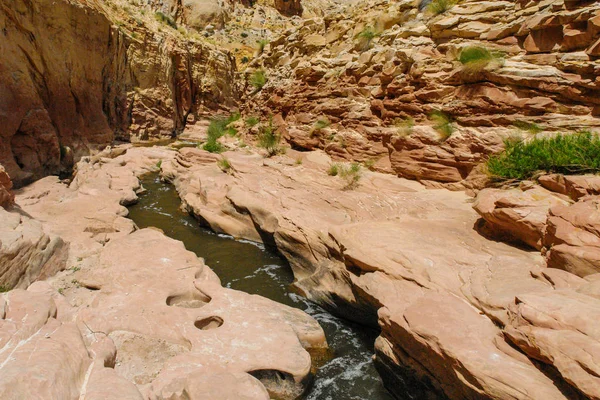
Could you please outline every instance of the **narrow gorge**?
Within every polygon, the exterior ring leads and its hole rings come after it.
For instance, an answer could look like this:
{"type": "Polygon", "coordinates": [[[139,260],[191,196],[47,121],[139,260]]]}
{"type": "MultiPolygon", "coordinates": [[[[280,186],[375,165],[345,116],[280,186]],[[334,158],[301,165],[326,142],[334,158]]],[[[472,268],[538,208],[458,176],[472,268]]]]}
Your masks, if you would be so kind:
{"type": "Polygon", "coordinates": [[[588,0],[166,0],[0,0],[0,225],[0,399],[294,400],[493,399],[600,399],[600,2],[588,0]]]}

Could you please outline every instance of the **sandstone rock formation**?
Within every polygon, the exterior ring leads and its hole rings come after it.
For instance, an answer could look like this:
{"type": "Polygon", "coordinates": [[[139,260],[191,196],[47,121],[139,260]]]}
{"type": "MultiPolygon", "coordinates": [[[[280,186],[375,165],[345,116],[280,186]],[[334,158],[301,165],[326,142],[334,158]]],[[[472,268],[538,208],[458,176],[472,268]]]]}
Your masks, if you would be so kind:
{"type": "MultiPolygon", "coordinates": [[[[532,399],[541,397],[554,399],[577,398],[578,393],[593,394],[595,362],[589,359],[590,366],[573,370],[568,363],[577,363],[577,345],[567,348],[572,354],[564,358],[537,355],[515,330],[522,329],[514,320],[522,297],[547,295],[566,282],[586,283],[576,275],[545,267],[541,255],[485,239],[473,229],[477,219],[464,193],[425,189],[419,184],[378,173],[364,172],[356,189],[348,190],[343,178],[326,175],[331,158],[320,152],[300,153],[289,150],[287,156],[267,160],[253,153],[226,152],[231,168],[225,173],[216,164],[217,157],[197,149],[181,149],[175,159],[162,164],[162,175],[174,183],[186,208],[213,230],[273,245],[289,260],[296,278],[296,287],[310,298],[353,320],[369,324],[379,323],[382,332],[376,343],[376,361],[389,390],[400,395],[406,389],[423,397],[436,393],[452,398],[532,399]],[[560,372],[551,378],[537,361],[552,365],[560,372]],[[523,351],[518,351],[506,341],[505,334],[523,351]]],[[[600,305],[588,284],[583,301],[596,307],[600,305]]],[[[581,340],[589,341],[592,351],[598,342],[591,330],[581,333],[581,340]]],[[[562,345],[547,344],[548,351],[559,352],[562,345]]],[[[554,305],[549,304],[544,312],[553,313],[554,305]]],[[[546,329],[541,322],[531,322],[546,329]]]]}
{"type": "Polygon", "coordinates": [[[154,19],[154,10],[148,6],[133,7],[94,1],[88,2],[65,0],[58,1],[38,0],[26,3],[10,0],[0,6],[0,24],[2,35],[0,51],[4,56],[0,62],[0,89],[3,113],[0,117],[0,160],[17,187],[49,174],[57,174],[66,167],[70,151],[77,158],[109,144],[113,139],[142,140],[170,137],[182,130],[189,118],[203,108],[216,108],[233,104],[236,98],[233,77],[234,65],[230,56],[199,40],[184,37],[173,28],[154,19]]]}
{"type": "Polygon", "coordinates": [[[486,155],[500,150],[502,139],[516,130],[514,123],[524,130],[533,124],[549,131],[573,131],[600,128],[598,75],[600,66],[595,58],[600,32],[597,27],[600,10],[598,2],[529,1],[489,2],[463,1],[438,16],[419,9],[414,1],[376,2],[365,0],[319,18],[305,20],[301,26],[290,29],[270,43],[270,51],[251,63],[250,68],[266,68],[268,79],[266,86],[255,96],[250,90],[246,96],[248,112],[280,114],[289,133],[291,143],[298,148],[320,148],[337,157],[362,161],[390,156],[394,170],[400,176],[425,180],[438,179],[448,187],[473,186],[468,180],[472,165],[486,155]],[[412,129],[412,120],[417,125],[436,125],[427,117],[433,110],[442,110],[447,116],[457,135],[471,145],[456,147],[412,129]],[[502,54],[501,59],[481,66],[473,72],[459,61],[461,50],[469,46],[480,46],[502,54]],[[315,138],[313,127],[316,121],[327,117],[335,134],[315,138]],[[476,127],[476,135],[465,127],[476,127]],[[312,132],[313,140],[306,139],[312,132]]]}
{"type": "MultiPolygon", "coordinates": [[[[87,158],[78,163],[76,179],[68,186],[50,176],[18,191],[17,204],[54,234],[59,234],[70,242],[68,269],[45,282],[36,282],[26,290],[13,290],[0,297],[0,365],[0,392],[2,398],[64,398],[81,397],[99,399],[243,399],[296,398],[310,383],[311,358],[305,349],[317,349],[326,345],[323,332],[317,322],[303,312],[263,298],[223,288],[215,274],[195,255],[178,242],[153,229],[138,230],[125,216],[128,211],[121,205],[134,201],[135,191],[140,189],[136,176],[155,169],[159,161],[173,158],[174,151],[160,148],[130,148],[125,152],[121,149],[108,149],[94,158],[87,158]]],[[[5,212],[10,218],[17,219],[19,214],[5,212]]]]}
{"type": "Polygon", "coordinates": [[[12,181],[2,165],[0,165],[0,207],[6,208],[10,206],[14,203],[14,195],[12,192],[12,185],[13,187],[12,181]]]}

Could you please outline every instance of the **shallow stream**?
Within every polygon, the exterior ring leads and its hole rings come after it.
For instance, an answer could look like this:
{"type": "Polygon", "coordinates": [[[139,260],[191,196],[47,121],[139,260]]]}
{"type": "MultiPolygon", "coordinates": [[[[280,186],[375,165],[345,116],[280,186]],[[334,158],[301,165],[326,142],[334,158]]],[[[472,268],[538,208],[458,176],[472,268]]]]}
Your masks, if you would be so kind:
{"type": "Polygon", "coordinates": [[[140,196],[140,201],[129,209],[129,217],[141,228],[153,226],[162,229],[169,237],[182,241],[188,249],[204,259],[220,278],[223,286],[253,294],[258,294],[284,304],[304,310],[318,321],[325,331],[330,348],[330,357],[320,363],[313,385],[304,398],[312,400],[393,400],[390,394],[385,390],[372,362],[373,346],[377,333],[360,326],[336,317],[314,304],[290,291],[293,275],[286,261],[260,244],[239,240],[201,228],[196,220],[179,209],[180,200],[174,187],[161,182],[157,174],[151,174],[142,179],[142,183],[147,192],[140,196]]]}

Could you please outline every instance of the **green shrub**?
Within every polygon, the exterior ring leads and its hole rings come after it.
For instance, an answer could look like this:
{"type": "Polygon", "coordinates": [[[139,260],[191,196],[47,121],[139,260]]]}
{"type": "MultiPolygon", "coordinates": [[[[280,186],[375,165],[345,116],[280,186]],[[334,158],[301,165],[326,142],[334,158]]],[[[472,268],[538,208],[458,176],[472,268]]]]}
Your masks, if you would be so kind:
{"type": "Polygon", "coordinates": [[[248,63],[249,62],[249,58],[247,56],[243,56],[241,60],[241,63],[244,64],[248,63]]]}
{"type": "Polygon", "coordinates": [[[228,172],[230,171],[232,166],[228,159],[225,157],[220,158],[222,159],[217,160],[217,164],[220,169],[224,172],[228,172]]]}
{"type": "Polygon", "coordinates": [[[361,46],[363,50],[368,50],[371,46],[373,39],[380,35],[375,31],[374,27],[366,26],[356,37],[360,42],[363,45],[361,46]]]}
{"type": "Polygon", "coordinates": [[[155,18],[157,21],[167,25],[174,29],[177,29],[177,25],[173,18],[159,11],[155,13],[155,18]]]}
{"type": "Polygon", "coordinates": [[[537,135],[539,133],[543,132],[544,128],[539,125],[535,123],[531,123],[524,121],[515,121],[513,124],[515,127],[523,131],[525,131],[533,135],[537,135]]]}
{"type": "Polygon", "coordinates": [[[249,81],[251,85],[255,87],[257,91],[259,91],[263,88],[267,81],[266,72],[262,69],[258,69],[251,74],[250,79],[249,81]]]}
{"type": "Polygon", "coordinates": [[[549,138],[541,138],[537,137],[526,141],[505,141],[505,152],[488,159],[487,168],[490,175],[496,178],[521,180],[530,178],[540,171],[569,174],[600,171],[600,139],[597,134],[589,132],[582,132],[574,134],[553,136],[549,138]]]}
{"type": "Polygon", "coordinates": [[[408,117],[404,119],[398,117],[395,121],[394,119],[394,124],[397,128],[397,134],[402,137],[409,136],[413,133],[413,131],[415,123],[413,118],[412,117],[408,117]]]}
{"type": "Polygon", "coordinates": [[[261,39],[257,41],[258,47],[258,53],[259,55],[263,53],[265,48],[269,43],[269,41],[265,39],[261,39]]]}
{"type": "Polygon", "coordinates": [[[461,50],[458,59],[463,66],[463,70],[470,72],[481,72],[493,62],[502,63],[503,61],[503,55],[499,52],[488,50],[487,48],[480,46],[467,46],[461,50]]]}
{"type": "Polygon", "coordinates": [[[434,128],[440,135],[443,141],[447,140],[452,134],[454,132],[454,128],[452,120],[450,116],[443,112],[438,110],[435,110],[429,114],[429,119],[435,123],[434,128]]]}
{"type": "Polygon", "coordinates": [[[435,15],[443,14],[457,4],[457,0],[433,0],[427,5],[426,10],[432,14],[435,15]]]}
{"type": "Polygon", "coordinates": [[[273,126],[272,117],[271,117],[267,126],[261,127],[258,137],[258,146],[267,150],[267,156],[270,157],[282,152],[282,149],[280,145],[281,137],[277,131],[277,129],[273,126]]]}
{"type": "Polygon", "coordinates": [[[248,37],[248,33],[244,32],[242,32],[241,35],[242,38],[246,38],[248,37]]]}
{"type": "Polygon", "coordinates": [[[339,172],[340,166],[338,163],[332,163],[334,164],[330,164],[330,165],[327,172],[329,176],[337,176],[339,172]]]}
{"type": "Polygon", "coordinates": [[[248,127],[253,127],[257,125],[260,122],[258,118],[254,116],[250,116],[246,118],[245,123],[248,127]]]}
{"type": "Polygon", "coordinates": [[[362,176],[361,167],[359,163],[354,162],[348,166],[342,166],[339,171],[339,176],[346,181],[346,185],[343,189],[352,189],[357,186],[359,181],[362,176]]]}
{"type": "Polygon", "coordinates": [[[317,130],[325,129],[331,125],[331,123],[326,117],[317,120],[314,125],[314,129],[317,130]]]}
{"type": "Polygon", "coordinates": [[[224,135],[227,131],[227,126],[232,122],[231,117],[228,118],[216,118],[212,119],[209,125],[207,133],[207,140],[202,147],[203,149],[212,153],[219,153],[224,150],[223,146],[217,140],[224,135]]]}

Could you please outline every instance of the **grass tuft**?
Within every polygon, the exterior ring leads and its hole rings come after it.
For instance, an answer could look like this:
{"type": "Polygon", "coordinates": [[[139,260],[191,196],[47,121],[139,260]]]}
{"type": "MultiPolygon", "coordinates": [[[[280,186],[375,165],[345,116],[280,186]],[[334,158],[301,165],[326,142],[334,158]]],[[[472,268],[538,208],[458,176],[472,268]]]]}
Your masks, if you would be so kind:
{"type": "Polygon", "coordinates": [[[457,0],[433,0],[427,5],[426,10],[433,15],[439,15],[444,13],[450,9],[457,4],[457,0]]]}
{"type": "Polygon", "coordinates": [[[228,172],[230,171],[232,167],[230,162],[229,161],[226,157],[222,157],[221,159],[217,160],[217,165],[222,171],[227,173],[228,172]]]}
{"type": "Polygon", "coordinates": [[[492,177],[503,180],[511,179],[520,180],[531,178],[541,171],[568,174],[574,174],[590,172],[600,172],[600,137],[594,133],[586,131],[568,135],[559,135],[548,138],[542,138],[536,137],[530,140],[524,141],[505,140],[505,151],[498,155],[491,157],[487,163],[488,172],[492,177]]]}
{"type": "Polygon", "coordinates": [[[455,129],[453,125],[452,118],[444,112],[437,110],[433,110],[429,115],[429,119],[435,124],[434,128],[440,135],[442,141],[447,140],[453,133],[455,129]]]}
{"type": "Polygon", "coordinates": [[[157,21],[167,25],[174,29],[177,29],[177,25],[173,18],[159,11],[155,13],[155,18],[157,21]]]}
{"type": "Polygon", "coordinates": [[[265,149],[267,152],[267,156],[271,157],[282,152],[282,148],[280,145],[281,137],[277,130],[273,125],[272,116],[269,120],[268,125],[261,127],[258,137],[258,146],[265,149]]]}
{"type": "Polygon", "coordinates": [[[337,176],[339,172],[340,166],[341,165],[337,163],[333,163],[332,165],[331,163],[327,171],[327,172],[329,176],[337,176]]]}
{"type": "Polygon", "coordinates": [[[267,82],[267,78],[266,73],[263,69],[258,69],[251,74],[249,81],[251,85],[255,87],[257,91],[259,91],[264,87],[267,82]]]}
{"type": "Polygon", "coordinates": [[[539,133],[543,132],[544,128],[539,125],[535,123],[531,123],[524,121],[516,121],[512,124],[520,130],[527,132],[533,135],[537,135],[539,133]]]}
{"type": "Polygon", "coordinates": [[[224,147],[217,140],[226,134],[233,136],[237,135],[237,130],[232,127],[228,127],[229,124],[240,119],[241,115],[238,111],[225,118],[215,118],[210,121],[207,133],[207,140],[202,147],[206,151],[213,153],[219,153],[224,151],[224,147]]]}
{"type": "Polygon", "coordinates": [[[248,127],[253,127],[257,125],[260,122],[258,118],[254,116],[250,116],[246,118],[245,123],[248,127]]]}
{"type": "Polygon", "coordinates": [[[482,71],[492,64],[500,65],[505,61],[502,53],[495,51],[488,50],[487,48],[480,46],[467,46],[461,50],[458,59],[463,66],[463,71],[467,72],[476,73],[482,71]]]}
{"type": "Polygon", "coordinates": [[[361,32],[356,35],[356,37],[359,41],[361,45],[362,50],[364,51],[368,50],[371,46],[373,40],[380,35],[380,34],[376,32],[374,28],[370,26],[366,26],[361,32]]]}

